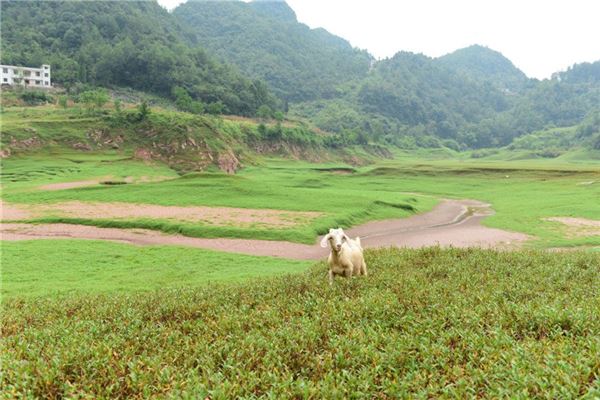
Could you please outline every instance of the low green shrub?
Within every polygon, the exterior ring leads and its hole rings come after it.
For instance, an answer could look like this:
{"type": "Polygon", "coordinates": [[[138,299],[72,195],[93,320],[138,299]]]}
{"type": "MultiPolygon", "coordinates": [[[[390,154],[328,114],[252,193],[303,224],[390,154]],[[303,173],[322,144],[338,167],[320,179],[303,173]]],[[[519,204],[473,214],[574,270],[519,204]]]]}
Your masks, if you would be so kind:
{"type": "Polygon", "coordinates": [[[322,262],[308,272],[234,285],[212,285],[195,289],[174,289],[138,294],[77,295],[33,299],[15,298],[4,301],[0,385],[6,398],[288,398],[590,398],[600,397],[600,318],[600,253],[499,252],[490,250],[429,248],[420,250],[385,249],[365,252],[370,276],[336,280],[331,288],[325,279],[326,267],[322,262]]]}

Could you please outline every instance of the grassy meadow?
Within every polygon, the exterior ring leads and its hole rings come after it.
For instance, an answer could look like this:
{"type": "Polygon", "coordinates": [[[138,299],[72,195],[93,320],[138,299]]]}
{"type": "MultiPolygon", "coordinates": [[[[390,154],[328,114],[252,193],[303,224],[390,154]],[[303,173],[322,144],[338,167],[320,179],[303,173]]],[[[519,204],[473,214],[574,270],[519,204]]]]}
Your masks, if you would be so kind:
{"type": "MultiPolygon", "coordinates": [[[[70,202],[119,203],[170,206],[201,206],[319,213],[319,217],[296,220],[291,226],[270,227],[229,223],[212,224],[169,218],[85,218],[48,212],[25,221],[34,223],[61,222],[124,228],[144,228],[199,237],[226,237],[277,240],[314,244],[316,236],[332,226],[347,227],[376,219],[399,218],[429,211],[443,198],[472,199],[490,203],[496,214],[483,220],[484,225],[531,235],[524,249],[512,251],[430,248],[418,250],[383,249],[366,251],[369,278],[338,279],[331,288],[325,278],[326,264],[234,254],[174,246],[143,246],[78,239],[0,242],[2,287],[0,398],[477,398],[600,398],[600,328],[598,316],[600,305],[600,235],[581,235],[548,217],[574,217],[600,221],[600,156],[581,148],[552,159],[532,158],[525,145],[522,150],[458,153],[448,150],[395,151],[394,158],[356,167],[334,157],[311,162],[257,156],[234,176],[221,173],[213,166],[201,173],[187,173],[173,164],[134,159],[134,146],[83,152],[52,144],[31,152],[16,153],[2,161],[2,202],[29,210],[70,202]],[[43,185],[90,180],[117,182],[60,190],[42,190],[43,185]],[[580,249],[558,253],[542,250],[555,247],[580,249]]],[[[3,116],[3,129],[24,140],[35,131],[44,141],[62,135],[66,141],[84,140],[86,127],[103,122],[70,109],[54,115],[49,107],[17,109],[3,116]]],[[[227,143],[244,129],[234,121],[222,122],[227,143]]]]}
{"type": "Polygon", "coordinates": [[[259,257],[177,246],[158,246],[140,247],[127,244],[88,240],[38,240],[21,242],[0,242],[0,249],[2,253],[2,294],[5,299],[27,297],[53,296],[71,294],[124,293],[174,288],[195,287],[217,283],[239,282],[256,278],[305,271],[313,262],[267,257],[259,257]]]}
{"type": "Polygon", "coordinates": [[[326,266],[321,263],[302,273],[233,284],[214,284],[191,289],[162,289],[145,293],[75,294],[29,298],[14,297],[4,300],[0,385],[6,398],[337,398],[597,398],[600,394],[600,321],[597,317],[600,306],[600,253],[551,253],[536,251],[498,252],[494,251],[428,248],[420,250],[389,249],[366,252],[371,274],[368,278],[340,279],[330,288],[325,279],[326,266]]]}
{"type": "Polygon", "coordinates": [[[525,233],[533,237],[528,246],[544,248],[549,247],[600,246],[600,237],[569,235],[566,228],[559,223],[544,220],[553,217],[576,217],[600,220],[600,163],[550,162],[543,160],[510,161],[451,158],[435,158],[435,153],[430,153],[430,158],[423,157],[419,159],[399,154],[395,159],[355,169],[342,163],[315,164],[267,158],[261,165],[246,167],[234,176],[221,173],[194,173],[181,176],[164,166],[117,158],[113,155],[102,155],[20,158],[5,160],[3,169],[4,185],[3,200],[17,204],[48,204],[72,201],[141,203],[171,206],[210,206],[321,212],[320,218],[299,222],[293,226],[273,228],[257,226],[217,225],[161,219],[88,219],[50,215],[38,218],[38,222],[69,222],[102,226],[147,228],[199,237],[238,237],[313,243],[316,236],[332,226],[348,227],[371,220],[403,217],[430,210],[441,198],[474,199],[490,203],[496,214],[483,221],[488,226],[525,233]],[[160,176],[167,180],[156,182],[75,188],[67,190],[43,191],[37,189],[42,183],[79,180],[108,175],[121,179],[127,176],[137,177],[160,176]]]}

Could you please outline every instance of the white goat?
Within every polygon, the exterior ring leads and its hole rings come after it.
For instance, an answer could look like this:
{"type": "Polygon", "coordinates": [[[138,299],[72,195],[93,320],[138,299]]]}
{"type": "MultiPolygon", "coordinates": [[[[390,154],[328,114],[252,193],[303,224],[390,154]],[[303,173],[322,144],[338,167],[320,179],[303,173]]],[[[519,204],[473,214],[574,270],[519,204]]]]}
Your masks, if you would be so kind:
{"type": "Polygon", "coordinates": [[[363,256],[363,252],[359,236],[354,240],[350,239],[344,232],[342,228],[330,229],[328,234],[324,236],[320,243],[321,247],[325,248],[329,244],[331,251],[328,258],[328,263],[330,268],[328,273],[329,283],[332,284],[335,275],[342,275],[349,278],[353,275],[362,275],[367,276],[367,267],[363,256]]]}

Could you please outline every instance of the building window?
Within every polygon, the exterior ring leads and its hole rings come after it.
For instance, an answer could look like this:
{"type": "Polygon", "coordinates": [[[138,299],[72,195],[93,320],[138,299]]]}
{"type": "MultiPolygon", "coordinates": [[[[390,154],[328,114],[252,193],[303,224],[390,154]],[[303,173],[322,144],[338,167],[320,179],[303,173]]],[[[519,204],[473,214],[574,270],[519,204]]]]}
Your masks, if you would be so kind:
{"type": "Polygon", "coordinates": [[[8,73],[8,68],[3,68],[3,73],[8,73]]]}
{"type": "Polygon", "coordinates": [[[38,71],[36,71],[36,76],[41,76],[41,73],[38,71]]]}
{"type": "Polygon", "coordinates": [[[17,69],[13,69],[13,74],[18,74],[18,70],[17,69]]]}
{"type": "Polygon", "coordinates": [[[36,85],[40,85],[41,83],[41,81],[39,80],[37,80],[35,81],[36,85]]]}
{"type": "Polygon", "coordinates": [[[48,73],[45,73],[44,76],[47,77],[49,76],[48,73]]]}
{"type": "Polygon", "coordinates": [[[3,78],[3,82],[8,82],[8,79],[7,78],[3,78]]]}
{"type": "Polygon", "coordinates": [[[30,80],[29,79],[25,79],[25,84],[29,84],[30,82],[30,80]]]}
{"type": "Polygon", "coordinates": [[[48,86],[48,81],[47,83],[45,80],[44,85],[48,86]]]}
{"type": "Polygon", "coordinates": [[[48,66],[44,66],[44,70],[45,68],[46,70],[50,68],[48,66]]]}
{"type": "Polygon", "coordinates": [[[24,70],[24,76],[31,76],[31,71],[26,70],[25,72],[24,70]]]}

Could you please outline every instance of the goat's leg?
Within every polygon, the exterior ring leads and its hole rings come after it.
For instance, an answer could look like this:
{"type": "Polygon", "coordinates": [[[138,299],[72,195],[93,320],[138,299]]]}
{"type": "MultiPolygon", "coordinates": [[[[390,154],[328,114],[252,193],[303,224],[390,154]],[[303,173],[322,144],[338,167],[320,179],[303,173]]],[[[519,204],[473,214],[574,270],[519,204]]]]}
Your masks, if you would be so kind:
{"type": "Polygon", "coordinates": [[[361,272],[362,270],[362,275],[367,276],[368,276],[366,261],[365,263],[363,259],[362,265],[361,272]]]}
{"type": "Polygon", "coordinates": [[[328,273],[328,277],[329,285],[332,285],[334,280],[334,274],[332,270],[330,269],[328,273]]]}
{"type": "Polygon", "coordinates": [[[344,276],[348,278],[351,278],[353,273],[353,265],[349,265],[348,267],[347,265],[344,271],[344,276]]]}

